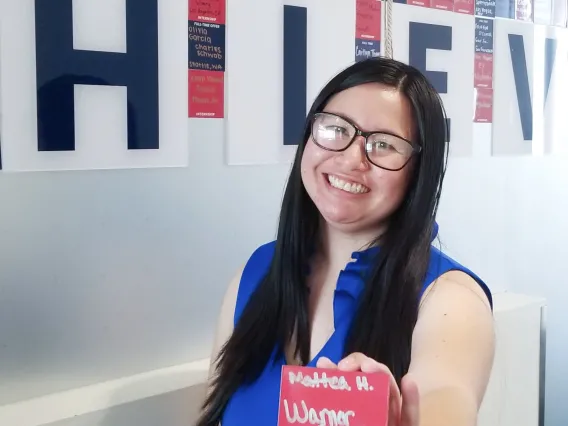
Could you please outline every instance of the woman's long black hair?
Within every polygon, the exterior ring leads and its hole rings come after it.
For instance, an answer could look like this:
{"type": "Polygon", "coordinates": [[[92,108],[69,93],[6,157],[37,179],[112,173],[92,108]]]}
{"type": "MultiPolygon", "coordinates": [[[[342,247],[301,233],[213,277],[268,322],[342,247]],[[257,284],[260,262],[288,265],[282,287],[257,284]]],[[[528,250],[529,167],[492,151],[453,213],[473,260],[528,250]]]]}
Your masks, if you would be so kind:
{"type": "Polygon", "coordinates": [[[447,159],[446,141],[447,137],[446,119],[441,100],[433,87],[418,70],[395,60],[383,58],[373,58],[352,65],[333,78],[321,91],[308,114],[303,139],[298,147],[283,199],[274,254],[268,273],[252,295],[230,337],[218,355],[215,374],[197,426],[218,426],[228,401],[241,385],[253,382],[261,375],[275,348],[283,350],[287,349],[305,364],[309,363],[311,337],[308,316],[308,292],[306,283],[305,268],[319,231],[320,214],[303,186],[300,169],[303,152],[311,134],[310,119],[314,113],[321,112],[332,96],[346,89],[366,83],[379,83],[399,90],[410,102],[414,117],[416,141],[423,148],[413,168],[411,182],[404,201],[390,219],[388,229],[380,238],[381,251],[368,277],[345,347],[345,354],[361,352],[389,366],[398,383],[409,368],[412,335],[417,319],[420,290],[429,264],[431,240],[447,159]]]}

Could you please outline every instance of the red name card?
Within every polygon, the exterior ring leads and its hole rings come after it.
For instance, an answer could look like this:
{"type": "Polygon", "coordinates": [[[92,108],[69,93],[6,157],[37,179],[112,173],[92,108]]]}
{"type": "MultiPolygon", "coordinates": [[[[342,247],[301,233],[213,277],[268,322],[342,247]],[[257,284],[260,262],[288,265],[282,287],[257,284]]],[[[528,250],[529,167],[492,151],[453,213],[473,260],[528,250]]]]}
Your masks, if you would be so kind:
{"type": "Polygon", "coordinates": [[[342,372],[338,370],[291,366],[284,366],[282,370],[279,409],[278,426],[293,425],[346,426],[386,426],[388,418],[389,376],[383,373],[342,372]]]}

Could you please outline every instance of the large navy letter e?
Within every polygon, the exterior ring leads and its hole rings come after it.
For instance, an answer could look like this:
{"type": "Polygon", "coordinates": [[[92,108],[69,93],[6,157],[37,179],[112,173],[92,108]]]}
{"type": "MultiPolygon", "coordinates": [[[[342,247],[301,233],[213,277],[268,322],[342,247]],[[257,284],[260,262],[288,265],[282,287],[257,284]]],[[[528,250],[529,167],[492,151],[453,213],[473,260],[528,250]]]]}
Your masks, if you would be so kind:
{"type": "MultiPolygon", "coordinates": [[[[417,22],[409,22],[409,64],[417,68],[427,77],[438,93],[442,94],[448,92],[448,77],[446,72],[432,71],[426,69],[426,55],[428,49],[444,50],[448,51],[452,49],[452,28],[449,26],[430,24],[417,22]]],[[[450,141],[450,120],[447,118],[447,140],[450,141]]]]}

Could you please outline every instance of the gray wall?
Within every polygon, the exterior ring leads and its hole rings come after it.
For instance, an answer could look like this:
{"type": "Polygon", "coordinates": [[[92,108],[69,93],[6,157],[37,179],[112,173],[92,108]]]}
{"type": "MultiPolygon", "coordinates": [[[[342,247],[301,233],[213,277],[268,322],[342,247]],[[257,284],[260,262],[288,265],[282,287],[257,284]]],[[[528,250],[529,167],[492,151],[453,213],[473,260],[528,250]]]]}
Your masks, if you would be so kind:
{"type": "Polygon", "coordinates": [[[227,168],[223,159],[223,125],[221,120],[189,120],[190,161],[189,168],[42,173],[0,174],[0,180],[0,350],[0,405],[48,393],[198,359],[208,356],[219,304],[226,285],[234,272],[258,244],[272,238],[283,187],[289,166],[227,168]]]}

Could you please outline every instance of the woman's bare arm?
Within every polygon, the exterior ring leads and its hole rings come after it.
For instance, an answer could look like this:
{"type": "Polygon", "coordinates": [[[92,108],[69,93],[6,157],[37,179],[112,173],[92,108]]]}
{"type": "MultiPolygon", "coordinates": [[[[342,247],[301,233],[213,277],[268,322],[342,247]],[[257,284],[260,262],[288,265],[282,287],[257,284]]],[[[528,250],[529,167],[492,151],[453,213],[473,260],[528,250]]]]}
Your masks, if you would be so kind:
{"type": "Polygon", "coordinates": [[[451,271],[439,278],[424,296],[413,337],[412,358],[409,372],[418,384],[420,395],[420,426],[473,426],[477,424],[477,413],[482,401],[491,372],[495,348],[493,315],[486,296],[480,286],[470,277],[463,272],[451,271]]]}

